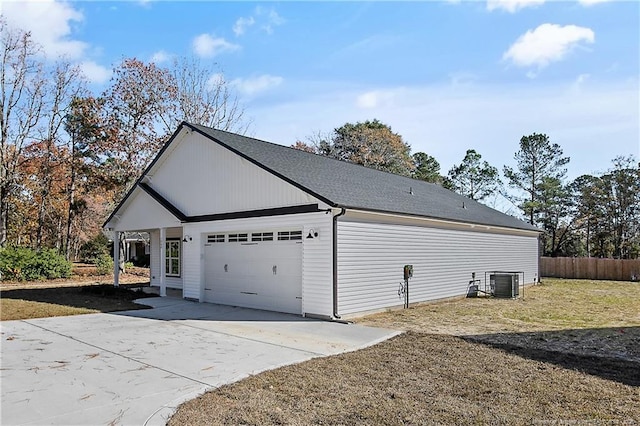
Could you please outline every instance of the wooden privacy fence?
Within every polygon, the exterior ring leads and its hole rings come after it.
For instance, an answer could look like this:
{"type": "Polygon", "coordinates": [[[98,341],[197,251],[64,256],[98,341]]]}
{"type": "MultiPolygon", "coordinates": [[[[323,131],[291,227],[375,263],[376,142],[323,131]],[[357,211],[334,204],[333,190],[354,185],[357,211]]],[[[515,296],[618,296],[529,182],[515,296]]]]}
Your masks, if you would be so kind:
{"type": "Polygon", "coordinates": [[[581,279],[607,280],[630,281],[640,281],[640,259],[625,259],[591,258],[555,257],[540,257],[540,273],[542,277],[572,278],[581,279]]]}

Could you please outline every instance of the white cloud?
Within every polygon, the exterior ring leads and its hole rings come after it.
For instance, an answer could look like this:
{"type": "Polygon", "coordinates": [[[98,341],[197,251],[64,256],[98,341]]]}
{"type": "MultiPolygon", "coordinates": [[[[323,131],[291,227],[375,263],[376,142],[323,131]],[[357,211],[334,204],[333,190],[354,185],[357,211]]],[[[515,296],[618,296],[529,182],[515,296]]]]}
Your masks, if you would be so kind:
{"type": "Polygon", "coordinates": [[[273,31],[273,27],[282,25],[286,20],[280,16],[275,10],[271,9],[266,13],[267,22],[260,27],[268,34],[272,34],[274,30],[273,31]]]}
{"type": "Polygon", "coordinates": [[[161,50],[154,53],[151,58],[151,62],[153,62],[157,64],[160,64],[169,61],[172,57],[172,55],[163,50],[161,50]]]}
{"type": "Polygon", "coordinates": [[[195,37],[192,44],[194,52],[199,56],[205,58],[212,58],[222,53],[238,50],[240,46],[229,42],[220,37],[214,37],[209,34],[205,33],[195,37]]]}
{"type": "Polygon", "coordinates": [[[220,73],[216,73],[212,75],[211,75],[207,81],[206,85],[207,89],[212,90],[213,90],[217,87],[224,84],[225,82],[224,74],[220,73]]]}
{"type": "Polygon", "coordinates": [[[247,28],[252,26],[255,22],[255,20],[253,16],[251,16],[247,18],[243,17],[238,18],[235,23],[233,27],[233,32],[234,32],[236,36],[240,36],[244,34],[247,28]]]}
{"type": "Polygon", "coordinates": [[[508,60],[515,65],[523,67],[536,66],[540,68],[546,67],[549,63],[562,60],[570,51],[583,43],[594,43],[595,39],[594,32],[589,28],[572,25],[562,26],[554,24],[545,23],[519,37],[517,41],[503,54],[503,60],[508,60]]]}
{"type": "Polygon", "coordinates": [[[376,92],[367,92],[358,96],[356,101],[356,105],[361,108],[367,109],[374,108],[378,105],[378,96],[376,92]]]}
{"type": "Polygon", "coordinates": [[[573,93],[581,93],[583,89],[583,85],[589,80],[590,76],[590,74],[585,73],[578,75],[578,76],[575,80],[571,86],[571,89],[573,93]]]}
{"type": "Polygon", "coordinates": [[[487,10],[492,11],[498,9],[504,10],[510,13],[514,13],[521,9],[528,7],[535,7],[545,3],[545,0],[487,0],[487,10]]]}
{"type": "Polygon", "coordinates": [[[243,35],[249,27],[256,25],[261,30],[270,35],[274,33],[274,28],[283,24],[287,21],[282,17],[272,8],[268,9],[260,6],[257,6],[249,17],[241,17],[237,19],[233,27],[234,34],[237,36],[243,35]]]}
{"type": "Polygon", "coordinates": [[[378,90],[370,91],[361,94],[356,97],[356,107],[363,109],[377,109],[385,107],[389,107],[393,101],[396,91],[378,90]]]}
{"type": "Polygon", "coordinates": [[[580,4],[587,7],[595,4],[609,2],[613,0],[578,0],[580,4]]]}
{"type": "Polygon", "coordinates": [[[82,72],[89,81],[95,84],[104,84],[110,79],[112,74],[112,70],[96,63],[92,61],[85,61],[80,64],[80,68],[82,72]]]}
{"type": "Polygon", "coordinates": [[[440,163],[444,172],[462,160],[467,149],[475,149],[490,163],[499,168],[503,165],[513,165],[513,157],[521,137],[535,132],[548,134],[553,141],[560,144],[566,155],[570,155],[569,174],[570,178],[608,168],[610,160],[617,155],[638,153],[638,141],[640,137],[640,93],[637,81],[613,83],[588,80],[583,75],[579,94],[573,90],[574,81],[545,86],[525,84],[520,86],[490,85],[473,85],[461,90],[448,84],[437,86],[417,86],[371,90],[393,96],[393,102],[377,104],[374,109],[362,109],[352,101],[364,92],[360,89],[345,90],[343,83],[316,86],[311,82],[289,82],[288,87],[294,95],[284,101],[254,105],[252,109],[254,132],[257,137],[287,145],[305,139],[315,131],[329,131],[346,123],[376,118],[389,125],[411,145],[413,153],[421,151],[434,156],[440,163]]]}
{"type": "Polygon", "coordinates": [[[70,59],[77,59],[82,57],[89,44],[71,38],[72,26],[83,21],[84,17],[82,13],[72,7],[69,3],[52,0],[44,0],[40,1],[2,1],[2,14],[10,25],[31,32],[34,41],[41,45],[46,55],[52,59],[62,55],[70,59]]]}
{"type": "Polygon", "coordinates": [[[260,76],[245,78],[238,78],[231,81],[231,84],[240,92],[246,95],[251,96],[268,90],[280,85],[283,81],[283,78],[279,76],[274,76],[266,74],[260,76]]]}

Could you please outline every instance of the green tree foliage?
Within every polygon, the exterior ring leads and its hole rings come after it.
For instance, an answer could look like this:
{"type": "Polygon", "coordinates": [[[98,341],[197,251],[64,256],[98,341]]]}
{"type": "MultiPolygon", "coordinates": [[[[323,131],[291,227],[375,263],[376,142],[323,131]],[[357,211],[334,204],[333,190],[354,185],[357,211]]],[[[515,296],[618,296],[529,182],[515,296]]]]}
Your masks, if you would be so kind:
{"type": "Polygon", "coordinates": [[[104,234],[105,233],[100,232],[90,240],[83,244],[80,249],[80,259],[84,262],[89,263],[96,264],[99,258],[104,255],[109,256],[109,247],[110,245],[108,239],[104,234]]]}
{"type": "Polygon", "coordinates": [[[0,272],[2,275],[2,279],[9,280],[30,281],[42,279],[52,279],[69,277],[71,273],[71,264],[62,256],[52,249],[33,250],[28,248],[16,247],[7,247],[0,250],[0,272]]]}
{"type": "Polygon", "coordinates": [[[611,232],[607,215],[606,188],[599,176],[584,175],[575,179],[570,185],[573,201],[575,208],[574,213],[575,231],[583,242],[578,248],[575,254],[580,256],[609,257],[614,250],[610,239],[611,232]]]}
{"type": "Polygon", "coordinates": [[[492,166],[486,161],[481,161],[481,155],[472,149],[468,149],[461,164],[455,166],[448,171],[449,184],[454,191],[460,194],[477,201],[481,201],[489,196],[498,192],[502,185],[497,168],[492,166]]]}
{"type": "Polygon", "coordinates": [[[637,258],[640,254],[640,163],[636,162],[633,156],[620,156],[613,159],[613,167],[600,176],[593,176],[587,175],[577,178],[571,185],[573,199],[575,206],[575,213],[576,231],[584,242],[582,255],[600,257],[637,258]]]}
{"type": "Polygon", "coordinates": [[[570,157],[563,157],[563,151],[559,145],[551,142],[546,134],[534,134],[522,137],[520,141],[520,149],[515,153],[514,157],[517,163],[517,169],[505,166],[504,174],[510,186],[524,193],[523,197],[516,199],[525,216],[531,224],[538,225],[540,221],[540,216],[547,207],[543,204],[542,185],[546,179],[555,179],[562,182],[566,175],[565,165],[570,161],[570,157]]]}
{"type": "Polygon", "coordinates": [[[548,256],[569,256],[575,247],[573,221],[571,215],[573,205],[570,187],[563,184],[557,177],[544,177],[539,187],[539,197],[540,205],[544,207],[540,210],[540,217],[538,225],[545,231],[542,237],[542,242],[544,246],[544,254],[548,256]]]}
{"type": "Polygon", "coordinates": [[[440,173],[440,169],[441,167],[439,163],[434,157],[422,152],[418,152],[412,155],[414,165],[414,169],[412,175],[413,178],[431,183],[442,184],[443,182],[443,178],[440,173]]]}
{"type": "Polygon", "coordinates": [[[393,132],[389,126],[375,119],[372,121],[359,122],[355,124],[347,123],[340,127],[335,129],[329,138],[322,138],[317,144],[318,153],[322,155],[380,170],[410,177],[414,167],[413,160],[410,154],[411,147],[404,142],[399,134],[393,132]]]}
{"type": "Polygon", "coordinates": [[[626,157],[620,156],[613,159],[613,167],[602,177],[608,197],[608,213],[613,231],[614,249],[613,256],[619,258],[637,257],[640,250],[639,234],[640,230],[640,163],[631,156],[626,157]]]}

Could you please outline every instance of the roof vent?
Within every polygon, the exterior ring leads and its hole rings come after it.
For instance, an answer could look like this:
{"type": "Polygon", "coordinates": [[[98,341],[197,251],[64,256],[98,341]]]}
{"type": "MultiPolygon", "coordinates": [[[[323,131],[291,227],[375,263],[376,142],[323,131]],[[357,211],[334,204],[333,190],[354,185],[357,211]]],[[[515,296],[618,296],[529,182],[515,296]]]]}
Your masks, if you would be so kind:
{"type": "Polygon", "coordinates": [[[466,207],[464,201],[462,203],[462,208],[465,209],[466,209],[466,207]]]}
{"type": "Polygon", "coordinates": [[[413,192],[412,187],[410,187],[409,192],[410,195],[413,195],[413,192]]]}

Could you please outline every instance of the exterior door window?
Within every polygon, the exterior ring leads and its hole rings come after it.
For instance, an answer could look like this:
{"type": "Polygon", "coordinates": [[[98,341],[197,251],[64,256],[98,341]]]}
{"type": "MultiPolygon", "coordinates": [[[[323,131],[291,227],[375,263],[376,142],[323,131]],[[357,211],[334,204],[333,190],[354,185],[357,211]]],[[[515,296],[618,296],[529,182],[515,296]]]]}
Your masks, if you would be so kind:
{"type": "Polygon", "coordinates": [[[166,240],[166,252],[165,275],[167,276],[180,277],[180,240],[166,240]]]}

